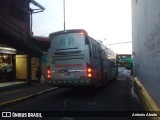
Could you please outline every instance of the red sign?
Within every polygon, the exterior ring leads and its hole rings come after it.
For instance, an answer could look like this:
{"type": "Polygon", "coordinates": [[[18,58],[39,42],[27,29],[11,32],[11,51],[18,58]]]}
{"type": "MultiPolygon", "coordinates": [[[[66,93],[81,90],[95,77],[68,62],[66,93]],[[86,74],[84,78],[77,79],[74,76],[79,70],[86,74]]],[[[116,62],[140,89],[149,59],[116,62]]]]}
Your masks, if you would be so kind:
{"type": "Polygon", "coordinates": [[[59,68],[68,67],[78,67],[83,65],[81,64],[66,64],[62,65],[54,65],[55,68],[59,68]]]}

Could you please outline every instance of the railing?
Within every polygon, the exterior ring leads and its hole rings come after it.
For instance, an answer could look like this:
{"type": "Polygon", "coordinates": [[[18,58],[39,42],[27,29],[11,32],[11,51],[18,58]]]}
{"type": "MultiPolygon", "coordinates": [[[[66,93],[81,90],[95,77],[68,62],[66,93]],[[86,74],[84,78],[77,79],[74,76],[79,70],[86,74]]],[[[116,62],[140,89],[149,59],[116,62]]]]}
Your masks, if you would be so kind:
{"type": "Polygon", "coordinates": [[[0,28],[5,31],[16,37],[26,44],[30,43],[29,42],[29,33],[28,33],[23,29],[21,29],[23,28],[17,25],[12,21],[6,17],[0,14],[0,28]]]}

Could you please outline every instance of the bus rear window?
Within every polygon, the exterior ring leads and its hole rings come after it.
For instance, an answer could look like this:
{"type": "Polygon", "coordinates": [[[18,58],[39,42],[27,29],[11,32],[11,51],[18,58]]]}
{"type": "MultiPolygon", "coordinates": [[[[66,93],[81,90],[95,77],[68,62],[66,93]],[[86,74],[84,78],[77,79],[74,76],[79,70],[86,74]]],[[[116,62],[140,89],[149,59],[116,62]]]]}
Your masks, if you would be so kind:
{"type": "Polygon", "coordinates": [[[51,37],[51,48],[58,49],[69,49],[67,48],[71,49],[78,48],[80,46],[84,46],[86,41],[85,39],[85,35],[82,34],[82,35],[78,33],[70,33],[68,34],[64,34],[51,37]]]}

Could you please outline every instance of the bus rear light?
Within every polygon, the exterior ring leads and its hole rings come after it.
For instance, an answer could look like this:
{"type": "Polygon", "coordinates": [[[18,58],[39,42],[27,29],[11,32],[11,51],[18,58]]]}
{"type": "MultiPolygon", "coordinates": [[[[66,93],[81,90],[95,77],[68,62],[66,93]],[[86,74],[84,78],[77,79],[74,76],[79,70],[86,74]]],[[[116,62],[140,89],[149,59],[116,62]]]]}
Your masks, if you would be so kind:
{"type": "Polygon", "coordinates": [[[47,70],[47,74],[50,74],[52,72],[49,70],[47,70]]]}
{"type": "Polygon", "coordinates": [[[50,79],[52,77],[49,75],[47,75],[47,78],[50,79]]]}
{"type": "Polygon", "coordinates": [[[49,67],[48,65],[47,72],[47,79],[50,79],[51,77],[50,65],[49,67]]]}
{"type": "Polygon", "coordinates": [[[93,69],[89,68],[86,70],[90,73],[93,71],[91,70],[93,69]]]}
{"type": "Polygon", "coordinates": [[[88,64],[87,66],[87,77],[90,78],[92,77],[92,69],[88,64]]]}
{"type": "Polygon", "coordinates": [[[91,78],[92,76],[92,74],[90,73],[88,73],[88,78],[91,78]]]}

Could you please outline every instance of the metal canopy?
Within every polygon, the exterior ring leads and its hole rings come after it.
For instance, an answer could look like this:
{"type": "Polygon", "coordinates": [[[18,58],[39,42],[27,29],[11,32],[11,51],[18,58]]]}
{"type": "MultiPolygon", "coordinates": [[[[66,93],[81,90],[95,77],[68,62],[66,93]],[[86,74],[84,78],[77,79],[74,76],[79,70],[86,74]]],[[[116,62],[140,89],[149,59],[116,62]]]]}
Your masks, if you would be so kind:
{"type": "Polygon", "coordinates": [[[30,0],[30,3],[36,6],[37,7],[39,8],[37,9],[32,9],[32,13],[35,13],[42,12],[46,9],[45,8],[34,0],[30,0]]]}

